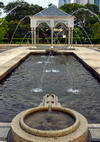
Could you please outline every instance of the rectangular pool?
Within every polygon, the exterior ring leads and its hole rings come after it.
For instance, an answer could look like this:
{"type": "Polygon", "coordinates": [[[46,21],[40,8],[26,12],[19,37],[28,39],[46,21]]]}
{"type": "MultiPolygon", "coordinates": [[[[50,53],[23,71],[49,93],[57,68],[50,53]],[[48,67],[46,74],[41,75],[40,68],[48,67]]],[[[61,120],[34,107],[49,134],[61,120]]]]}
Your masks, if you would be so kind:
{"type": "Polygon", "coordinates": [[[89,123],[100,123],[100,118],[99,120],[100,112],[100,82],[99,82],[94,78],[90,72],[86,70],[80,62],[72,55],[58,55],[54,56],[36,55],[30,55],[27,59],[14,70],[9,77],[4,80],[0,85],[0,122],[11,122],[14,116],[16,115],[23,110],[38,106],[42,101],[44,95],[49,94],[54,94],[58,97],[59,101],[63,107],[65,107],[70,108],[79,112],[84,115],[87,119],[89,123]]]}

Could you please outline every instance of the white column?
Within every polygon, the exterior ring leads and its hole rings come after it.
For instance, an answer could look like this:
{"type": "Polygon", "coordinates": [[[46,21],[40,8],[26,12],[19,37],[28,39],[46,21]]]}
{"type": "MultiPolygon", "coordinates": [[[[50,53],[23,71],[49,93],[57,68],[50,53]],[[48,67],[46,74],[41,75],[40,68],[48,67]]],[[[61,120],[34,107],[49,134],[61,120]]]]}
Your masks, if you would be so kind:
{"type": "Polygon", "coordinates": [[[65,44],[68,45],[68,27],[66,27],[66,33],[65,44]]]}
{"type": "Polygon", "coordinates": [[[35,28],[31,28],[31,35],[32,45],[31,49],[36,48],[36,28],[34,27],[35,28]]]}
{"type": "Polygon", "coordinates": [[[70,30],[70,26],[68,29],[68,47],[70,47],[70,36],[71,38],[70,30]]]}
{"type": "Polygon", "coordinates": [[[33,28],[31,28],[31,36],[32,48],[33,46],[33,28]]]}
{"type": "Polygon", "coordinates": [[[36,27],[34,27],[34,48],[36,48],[36,27]]]}
{"type": "Polygon", "coordinates": [[[71,28],[71,47],[73,43],[73,28],[71,28]]]}
{"type": "Polygon", "coordinates": [[[53,27],[51,27],[51,48],[53,48],[53,27]]]}
{"type": "Polygon", "coordinates": [[[37,29],[37,35],[38,41],[37,41],[39,45],[39,26],[37,29]]]}

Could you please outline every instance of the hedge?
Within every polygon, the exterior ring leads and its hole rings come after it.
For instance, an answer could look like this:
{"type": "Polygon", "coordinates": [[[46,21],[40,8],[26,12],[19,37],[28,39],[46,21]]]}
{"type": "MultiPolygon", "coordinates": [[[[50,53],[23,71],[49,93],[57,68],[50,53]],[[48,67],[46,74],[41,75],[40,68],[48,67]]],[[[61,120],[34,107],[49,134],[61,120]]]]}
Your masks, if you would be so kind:
{"type": "MultiPolygon", "coordinates": [[[[81,37],[77,38],[79,37],[73,37],[73,44],[77,44],[75,43],[80,44],[100,44],[100,38],[89,38],[91,39],[81,37]]],[[[10,44],[8,43],[17,44],[31,44],[32,43],[31,38],[24,38],[26,39],[18,38],[13,38],[10,42],[8,38],[5,38],[0,40],[0,44],[10,44]]],[[[66,42],[69,40],[61,37],[57,37],[59,38],[54,37],[54,43],[57,44],[64,44],[66,40],[66,42]]],[[[51,38],[45,38],[45,42],[43,43],[47,44],[50,44],[51,42],[51,38]]],[[[42,38],[37,38],[37,44],[40,43],[42,43],[42,38]]]]}

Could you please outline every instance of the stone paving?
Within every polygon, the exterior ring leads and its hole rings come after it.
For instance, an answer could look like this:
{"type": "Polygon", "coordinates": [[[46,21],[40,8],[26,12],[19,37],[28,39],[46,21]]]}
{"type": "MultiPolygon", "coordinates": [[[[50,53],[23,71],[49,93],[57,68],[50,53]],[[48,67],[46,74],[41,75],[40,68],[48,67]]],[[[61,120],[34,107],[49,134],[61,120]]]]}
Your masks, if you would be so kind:
{"type": "MultiPolygon", "coordinates": [[[[16,65],[26,56],[31,52],[35,53],[38,52],[44,52],[45,48],[39,48],[41,49],[40,51],[37,47],[35,50],[28,50],[31,48],[27,47],[17,47],[9,50],[6,50],[2,52],[0,52],[0,79],[5,76],[8,72],[9,71],[15,67],[15,63],[16,65]]],[[[60,46],[60,52],[66,52],[66,53],[70,52],[74,54],[89,68],[93,70],[91,71],[95,71],[94,72],[99,78],[100,80],[100,54],[99,50],[93,50],[93,48],[81,47],[75,47],[75,50],[67,50],[64,46],[64,48],[60,46]]],[[[89,124],[90,136],[91,134],[92,140],[90,141],[95,142],[100,142],[100,124],[89,124]]],[[[7,142],[7,137],[9,131],[11,127],[9,126],[12,124],[8,123],[0,123],[0,142],[7,142]]],[[[9,139],[8,141],[11,142],[9,139]]],[[[59,47],[58,48],[59,50],[59,47]]]]}
{"type": "Polygon", "coordinates": [[[95,50],[83,47],[77,47],[76,50],[77,48],[77,52],[75,49],[74,53],[84,62],[86,66],[89,66],[87,67],[93,70],[96,75],[97,73],[97,75],[100,80],[100,52],[95,50]]]}

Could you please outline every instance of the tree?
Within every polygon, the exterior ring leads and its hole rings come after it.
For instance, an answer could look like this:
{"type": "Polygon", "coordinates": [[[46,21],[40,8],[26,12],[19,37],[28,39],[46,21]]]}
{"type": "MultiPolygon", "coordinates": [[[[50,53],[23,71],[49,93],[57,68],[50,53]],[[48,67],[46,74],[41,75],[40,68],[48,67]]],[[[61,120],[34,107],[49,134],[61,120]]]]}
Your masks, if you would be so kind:
{"type": "Polygon", "coordinates": [[[80,24],[81,24],[82,27],[86,26],[85,25],[85,19],[84,21],[85,17],[85,14],[84,7],[85,6],[74,3],[71,3],[73,4],[66,4],[60,7],[60,9],[73,16],[75,16],[75,24],[76,26],[80,24]]]}
{"type": "Polygon", "coordinates": [[[53,6],[58,7],[51,3],[47,6],[49,7],[53,5],[53,6]]]}
{"type": "Polygon", "coordinates": [[[75,16],[76,14],[78,9],[83,8],[85,7],[82,5],[81,5],[74,3],[68,3],[70,4],[65,4],[60,7],[60,9],[69,14],[72,15],[73,11],[75,16]]]}
{"type": "Polygon", "coordinates": [[[99,17],[98,16],[97,14],[99,14],[99,7],[97,5],[93,4],[86,4],[85,7],[86,14],[85,15],[85,26],[86,28],[89,24],[93,24],[97,22],[98,22],[99,17]]]}
{"type": "Polygon", "coordinates": [[[0,39],[3,39],[7,34],[8,29],[9,31],[8,26],[7,24],[9,23],[4,19],[0,19],[0,39]]]}
{"type": "Polygon", "coordinates": [[[73,33],[74,37],[83,37],[84,35],[81,29],[79,28],[74,28],[74,32],[73,33]]]}
{"type": "Polygon", "coordinates": [[[0,2],[0,16],[2,14],[1,9],[5,8],[4,7],[4,3],[2,2],[0,2]]]}
{"type": "Polygon", "coordinates": [[[7,31],[8,34],[9,42],[13,41],[13,38],[19,38],[20,40],[23,39],[26,34],[27,34],[27,38],[28,36],[27,32],[28,33],[30,34],[31,32],[30,28],[30,24],[24,24],[24,22],[20,22],[16,20],[13,20],[8,23],[9,29],[8,33],[7,31]]]}
{"type": "Polygon", "coordinates": [[[91,25],[90,29],[91,27],[92,37],[95,38],[99,38],[100,36],[100,22],[98,22],[93,25],[91,25]]]}
{"type": "Polygon", "coordinates": [[[8,32],[9,42],[11,39],[13,35],[15,39],[15,37],[18,38],[22,38],[26,35],[25,34],[30,31],[30,24],[29,15],[33,15],[42,10],[44,9],[40,6],[31,4],[31,5],[28,3],[22,0],[16,0],[18,1],[10,2],[4,7],[4,9],[5,13],[9,13],[8,14],[6,17],[7,22],[8,20],[8,24],[9,30],[8,32]]]}
{"type": "MultiPolygon", "coordinates": [[[[26,16],[32,15],[36,14],[36,13],[41,11],[42,10],[44,9],[40,6],[31,4],[31,6],[29,3],[22,0],[16,0],[18,1],[10,2],[4,7],[4,12],[6,13],[10,13],[6,16],[6,20],[8,21],[15,20],[19,21],[26,16]],[[12,10],[13,9],[15,10],[12,10]]],[[[29,20],[26,20],[26,23],[28,21],[29,23],[29,20]]]]}
{"type": "Polygon", "coordinates": [[[98,17],[97,19],[98,15],[96,14],[99,14],[98,6],[94,4],[89,4],[82,6],[84,5],[81,5],[74,3],[72,4],[66,4],[60,7],[60,9],[61,9],[71,15],[75,16],[75,27],[81,27],[85,29],[86,29],[86,28],[90,22],[91,24],[92,22],[92,24],[98,21],[98,17]]]}
{"type": "Polygon", "coordinates": [[[92,12],[93,12],[98,15],[99,13],[99,7],[95,4],[86,4],[85,7],[91,11],[92,12]]]}

